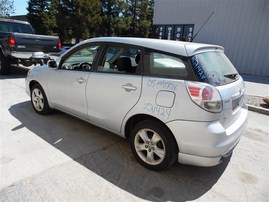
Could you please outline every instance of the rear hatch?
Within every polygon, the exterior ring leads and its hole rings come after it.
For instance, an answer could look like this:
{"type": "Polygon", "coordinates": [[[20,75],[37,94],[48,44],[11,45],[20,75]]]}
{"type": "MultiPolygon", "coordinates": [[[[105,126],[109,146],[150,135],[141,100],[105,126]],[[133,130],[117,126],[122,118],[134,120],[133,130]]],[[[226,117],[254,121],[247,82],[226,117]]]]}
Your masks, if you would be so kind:
{"type": "Polygon", "coordinates": [[[191,61],[194,71],[201,82],[207,83],[217,88],[220,94],[222,101],[222,105],[223,109],[221,113],[221,118],[220,120],[224,128],[228,128],[235,120],[239,118],[240,114],[240,110],[243,106],[245,88],[243,80],[240,76],[237,71],[233,65],[221,49],[216,49],[211,51],[203,51],[196,54],[191,57],[191,61]]]}
{"type": "Polygon", "coordinates": [[[14,51],[31,52],[42,52],[46,53],[51,52],[59,52],[59,38],[55,36],[36,35],[32,34],[16,33],[14,33],[15,43],[15,47],[14,51]]]}

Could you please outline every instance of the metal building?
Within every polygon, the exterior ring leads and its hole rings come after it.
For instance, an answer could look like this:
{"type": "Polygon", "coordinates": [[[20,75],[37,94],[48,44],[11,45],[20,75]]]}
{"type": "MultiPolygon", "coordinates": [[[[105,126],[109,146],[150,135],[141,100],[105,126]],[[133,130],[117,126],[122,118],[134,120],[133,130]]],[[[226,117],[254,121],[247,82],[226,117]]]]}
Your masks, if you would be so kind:
{"type": "Polygon", "coordinates": [[[190,40],[199,32],[193,41],[220,45],[225,48],[225,52],[240,73],[263,76],[269,77],[269,0],[155,0],[155,5],[153,22],[155,30],[155,37],[173,40],[190,40]]]}

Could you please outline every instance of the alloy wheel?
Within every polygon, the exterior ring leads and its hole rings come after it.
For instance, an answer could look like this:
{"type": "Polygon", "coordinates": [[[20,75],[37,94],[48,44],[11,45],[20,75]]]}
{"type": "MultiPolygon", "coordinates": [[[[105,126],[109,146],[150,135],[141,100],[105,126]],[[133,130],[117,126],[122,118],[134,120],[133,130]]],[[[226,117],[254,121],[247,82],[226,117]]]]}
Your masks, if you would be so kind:
{"type": "Polygon", "coordinates": [[[44,107],[44,98],[42,93],[39,89],[35,88],[32,92],[32,101],[33,105],[37,111],[42,111],[44,107]]]}
{"type": "Polygon", "coordinates": [[[165,145],[160,135],[156,132],[150,129],[141,129],[136,135],[134,141],[134,146],[137,153],[140,158],[146,163],[150,165],[157,165],[161,163],[164,160],[166,153],[165,145]]]}

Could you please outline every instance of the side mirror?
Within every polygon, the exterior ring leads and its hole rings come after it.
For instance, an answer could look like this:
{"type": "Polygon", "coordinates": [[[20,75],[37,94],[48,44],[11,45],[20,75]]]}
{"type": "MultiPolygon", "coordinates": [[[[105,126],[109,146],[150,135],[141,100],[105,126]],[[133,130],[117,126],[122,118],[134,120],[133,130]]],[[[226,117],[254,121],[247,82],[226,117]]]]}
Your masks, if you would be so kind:
{"type": "Polygon", "coordinates": [[[48,65],[49,68],[53,68],[53,69],[57,68],[57,64],[55,60],[49,60],[47,65],[48,65]]]}

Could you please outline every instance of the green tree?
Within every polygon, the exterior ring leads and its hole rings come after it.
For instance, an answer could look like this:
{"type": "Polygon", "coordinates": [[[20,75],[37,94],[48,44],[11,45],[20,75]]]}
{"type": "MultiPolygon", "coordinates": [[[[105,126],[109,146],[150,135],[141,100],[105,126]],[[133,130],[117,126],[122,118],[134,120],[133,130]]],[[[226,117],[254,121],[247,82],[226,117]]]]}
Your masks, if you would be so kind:
{"type": "Polygon", "coordinates": [[[58,12],[57,13],[58,5],[58,0],[51,0],[50,4],[48,8],[48,11],[45,17],[44,24],[45,29],[46,27],[47,33],[47,34],[52,35],[58,35],[57,22],[57,21],[56,17],[58,12]]]}
{"type": "Polygon", "coordinates": [[[0,0],[0,17],[3,18],[9,17],[10,15],[14,13],[14,1],[12,0],[0,0]]]}
{"type": "Polygon", "coordinates": [[[153,14],[154,0],[101,0],[101,4],[102,24],[103,30],[102,34],[108,36],[114,35],[121,36],[127,36],[148,37],[151,32],[153,14]]]}
{"type": "Polygon", "coordinates": [[[129,12],[132,17],[131,29],[130,30],[129,35],[139,37],[149,37],[150,33],[151,34],[153,14],[154,4],[154,0],[129,0],[129,4],[130,8],[129,12]]]}
{"type": "Polygon", "coordinates": [[[123,0],[100,0],[101,2],[101,6],[102,26],[102,30],[101,34],[105,36],[120,35],[129,30],[130,22],[131,22],[130,17],[131,16],[126,15],[126,11],[128,10],[128,5],[127,1],[123,0]]]}
{"type": "Polygon", "coordinates": [[[102,19],[101,20],[100,9],[101,5],[99,0],[72,0],[74,1],[66,0],[60,0],[58,4],[58,11],[57,20],[58,30],[60,35],[64,36],[64,41],[69,40],[74,37],[78,43],[81,40],[100,35],[100,27],[102,19]]]}
{"type": "Polygon", "coordinates": [[[92,37],[101,36],[131,36],[148,37],[150,34],[152,25],[153,9],[154,0],[29,0],[28,5],[28,19],[38,33],[43,34],[57,34],[61,37],[62,41],[67,42],[74,38],[76,39],[76,42],[92,37]]]}
{"type": "Polygon", "coordinates": [[[74,19],[73,30],[73,34],[75,35],[76,41],[77,42],[82,39],[87,39],[87,38],[99,36],[100,30],[101,21],[102,21],[100,13],[100,9],[101,3],[100,5],[100,0],[75,0],[73,1],[77,4],[76,6],[74,19]]]}
{"type": "Polygon", "coordinates": [[[71,40],[73,37],[73,31],[72,26],[74,22],[73,19],[76,14],[75,13],[75,5],[74,1],[64,0],[59,0],[58,2],[56,19],[58,32],[63,42],[67,42],[71,40]]]}
{"type": "Polygon", "coordinates": [[[49,34],[49,35],[53,34],[57,34],[56,27],[57,27],[56,20],[56,15],[57,1],[55,0],[29,0],[27,9],[28,11],[27,18],[29,22],[30,22],[35,29],[35,31],[39,34],[49,34]]]}

